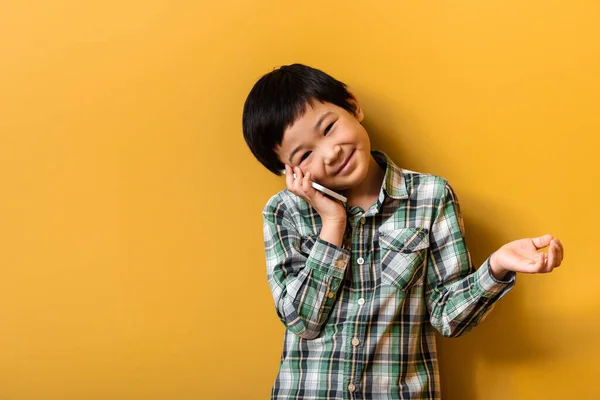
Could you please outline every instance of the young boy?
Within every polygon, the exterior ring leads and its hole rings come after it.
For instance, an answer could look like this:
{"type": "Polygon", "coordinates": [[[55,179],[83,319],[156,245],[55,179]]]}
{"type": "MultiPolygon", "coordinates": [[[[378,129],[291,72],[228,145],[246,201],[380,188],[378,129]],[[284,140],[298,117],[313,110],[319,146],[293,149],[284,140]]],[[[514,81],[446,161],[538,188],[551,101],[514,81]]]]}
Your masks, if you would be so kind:
{"type": "Polygon", "coordinates": [[[284,168],[287,188],[272,197],[263,209],[264,235],[268,280],[278,315],[286,327],[280,368],[271,393],[271,399],[441,399],[435,336],[435,328],[445,337],[457,337],[471,330],[515,284],[515,272],[545,273],[559,266],[564,256],[561,242],[550,235],[508,243],[492,254],[479,269],[475,270],[465,243],[465,232],[458,200],[448,181],[441,177],[399,168],[385,153],[371,150],[369,136],[361,124],[365,113],[346,85],[319,70],[297,64],[282,67],[263,76],[251,90],[243,110],[243,135],[254,156],[270,171],[279,175],[284,168]],[[325,195],[311,187],[312,180],[347,197],[346,204],[325,195]],[[536,251],[550,245],[547,255],[536,251]]]}

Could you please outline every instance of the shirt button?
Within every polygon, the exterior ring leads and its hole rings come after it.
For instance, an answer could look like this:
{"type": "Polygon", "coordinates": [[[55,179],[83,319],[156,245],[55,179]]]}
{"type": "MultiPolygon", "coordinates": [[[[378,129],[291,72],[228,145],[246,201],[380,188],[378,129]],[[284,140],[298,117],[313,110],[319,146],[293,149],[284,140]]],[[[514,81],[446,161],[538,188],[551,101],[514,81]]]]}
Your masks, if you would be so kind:
{"type": "Polygon", "coordinates": [[[358,346],[360,342],[358,338],[353,338],[352,343],[353,346],[358,346]]]}
{"type": "Polygon", "coordinates": [[[351,392],[354,392],[356,388],[354,384],[352,383],[351,382],[348,386],[348,390],[351,392]]]}
{"type": "Polygon", "coordinates": [[[363,265],[364,263],[364,259],[361,257],[357,259],[357,263],[360,265],[363,265]]]}
{"type": "Polygon", "coordinates": [[[345,264],[344,260],[340,258],[336,262],[336,266],[340,268],[344,267],[345,265],[345,264]]]}
{"type": "Polygon", "coordinates": [[[364,298],[360,298],[358,301],[358,304],[362,306],[362,304],[363,306],[365,302],[364,298]]]}
{"type": "Polygon", "coordinates": [[[328,298],[332,298],[334,297],[334,293],[330,291],[331,292],[328,292],[327,296],[328,298]]]}

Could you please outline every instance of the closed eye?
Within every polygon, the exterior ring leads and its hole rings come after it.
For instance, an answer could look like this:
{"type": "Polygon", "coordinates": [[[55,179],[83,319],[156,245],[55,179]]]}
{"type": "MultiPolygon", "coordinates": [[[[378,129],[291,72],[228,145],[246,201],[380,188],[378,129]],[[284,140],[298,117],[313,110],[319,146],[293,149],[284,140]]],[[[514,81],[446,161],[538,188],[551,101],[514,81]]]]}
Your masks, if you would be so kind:
{"type": "Polygon", "coordinates": [[[304,161],[308,156],[308,154],[309,156],[311,152],[307,152],[303,154],[301,159],[300,162],[304,161]]]}
{"type": "Polygon", "coordinates": [[[335,122],[335,121],[333,122],[326,127],[325,132],[324,130],[325,135],[331,130],[335,122]]]}

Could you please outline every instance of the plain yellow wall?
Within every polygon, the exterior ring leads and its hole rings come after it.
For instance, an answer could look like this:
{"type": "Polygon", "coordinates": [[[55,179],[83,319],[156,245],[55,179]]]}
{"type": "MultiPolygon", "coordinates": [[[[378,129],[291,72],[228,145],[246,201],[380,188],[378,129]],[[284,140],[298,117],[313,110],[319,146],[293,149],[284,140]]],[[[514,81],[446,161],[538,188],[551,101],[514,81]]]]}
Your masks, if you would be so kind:
{"type": "Polygon", "coordinates": [[[266,279],[260,210],[271,195],[285,187],[282,179],[271,175],[252,156],[241,136],[241,114],[244,98],[258,77],[275,67],[297,61],[315,66],[348,83],[366,111],[365,125],[376,149],[385,150],[400,166],[447,177],[460,198],[467,230],[467,243],[477,265],[503,243],[550,232],[562,240],[567,254],[562,267],[549,275],[519,276],[517,285],[479,328],[459,339],[440,341],[442,385],[446,399],[599,399],[600,313],[598,243],[600,92],[600,4],[593,1],[376,1],[165,1],[114,0],[102,1],[5,1],[0,8],[0,235],[0,400],[193,399],[267,399],[277,372],[283,337],[266,279]]]}

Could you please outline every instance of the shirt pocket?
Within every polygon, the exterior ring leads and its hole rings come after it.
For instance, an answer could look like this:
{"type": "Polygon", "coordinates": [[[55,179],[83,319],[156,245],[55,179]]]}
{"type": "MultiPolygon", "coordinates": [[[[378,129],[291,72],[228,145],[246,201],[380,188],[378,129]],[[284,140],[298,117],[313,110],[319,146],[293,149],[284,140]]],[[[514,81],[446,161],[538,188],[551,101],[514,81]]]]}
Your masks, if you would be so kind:
{"type": "Polygon", "coordinates": [[[426,261],[429,244],[429,232],[426,228],[413,227],[379,232],[379,240],[381,267],[381,280],[383,284],[392,285],[402,291],[406,291],[424,275],[424,265],[426,261]]]}

